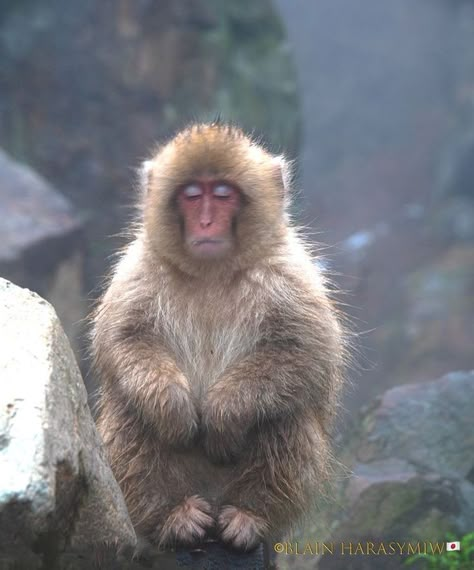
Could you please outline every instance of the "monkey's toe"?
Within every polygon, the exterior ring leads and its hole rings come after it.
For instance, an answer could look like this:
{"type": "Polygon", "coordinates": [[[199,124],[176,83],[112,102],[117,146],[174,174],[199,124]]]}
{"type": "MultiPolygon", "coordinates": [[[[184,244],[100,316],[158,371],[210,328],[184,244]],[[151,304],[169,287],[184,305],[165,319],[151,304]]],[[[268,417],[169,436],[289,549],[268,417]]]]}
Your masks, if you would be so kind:
{"type": "Polygon", "coordinates": [[[203,541],[206,535],[207,530],[214,526],[214,520],[211,515],[212,509],[210,505],[205,500],[198,496],[194,495],[186,499],[179,505],[173,509],[163,525],[159,534],[159,543],[160,547],[183,545],[189,546],[197,544],[203,541]]]}
{"type": "Polygon", "coordinates": [[[218,529],[221,539],[230,546],[238,550],[248,551],[258,546],[263,537],[266,527],[266,523],[260,518],[250,513],[233,506],[225,506],[221,511],[217,520],[218,529]]]}

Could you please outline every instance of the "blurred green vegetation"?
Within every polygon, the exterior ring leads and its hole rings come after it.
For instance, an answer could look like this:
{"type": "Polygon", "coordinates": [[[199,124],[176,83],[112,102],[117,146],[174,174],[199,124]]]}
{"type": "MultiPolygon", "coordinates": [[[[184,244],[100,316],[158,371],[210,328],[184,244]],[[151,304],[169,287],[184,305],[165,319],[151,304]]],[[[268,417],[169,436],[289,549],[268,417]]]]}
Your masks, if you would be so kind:
{"type": "MultiPolygon", "coordinates": [[[[405,566],[411,566],[422,560],[421,570],[472,570],[474,567],[474,532],[464,535],[460,542],[460,550],[456,551],[449,551],[445,550],[440,554],[416,554],[408,558],[405,562],[405,566]]],[[[446,536],[446,542],[452,542],[456,541],[456,537],[449,533],[446,536]]]]}

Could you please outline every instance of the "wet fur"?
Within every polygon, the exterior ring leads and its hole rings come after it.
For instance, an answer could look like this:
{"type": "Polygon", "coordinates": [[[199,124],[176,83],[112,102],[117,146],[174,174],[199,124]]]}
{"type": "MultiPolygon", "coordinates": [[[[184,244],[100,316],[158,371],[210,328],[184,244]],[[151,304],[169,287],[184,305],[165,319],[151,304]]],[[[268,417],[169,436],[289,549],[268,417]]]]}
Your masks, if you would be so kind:
{"type": "Polygon", "coordinates": [[[145,167],[141,214],[133,239],[123,255],[93,316],[92,349],[102,391],[98,423],[114,473],[123,491],[136,531],[158,545],[199,542],[210,532],[237,548],[250,549],[263,537],[274,535],[299,519],[330,473],[329,431],[343,381],[345,347],[343,331],[321,273],[289,219],[288,167],[282,158],[272,156],[237,129],[223,125],[195,125],[156,151],[145,167]],[[200,175],[210,175],[237,183],[246,200],[236,222],[233,255],[218,262],[195,260],[185,251],[173,197],[178,187],[200,175]]]}

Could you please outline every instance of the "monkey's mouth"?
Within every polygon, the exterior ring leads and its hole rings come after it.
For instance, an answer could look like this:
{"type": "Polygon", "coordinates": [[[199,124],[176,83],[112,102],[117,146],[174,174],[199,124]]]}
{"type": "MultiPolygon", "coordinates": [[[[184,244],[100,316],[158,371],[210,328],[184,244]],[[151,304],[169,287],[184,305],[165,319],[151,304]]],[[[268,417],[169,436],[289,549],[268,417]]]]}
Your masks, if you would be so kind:
{"type": "Polygon", "coordinates": [[[202,238],[204,239],[199,239],[193,240],[189,242],[189,247],[193,255],[195,255],[198,257],[208,258],[213,257],[218,257],[224,254],[228,250],[229,246],[228,240],[220,239],[202,238]]]}

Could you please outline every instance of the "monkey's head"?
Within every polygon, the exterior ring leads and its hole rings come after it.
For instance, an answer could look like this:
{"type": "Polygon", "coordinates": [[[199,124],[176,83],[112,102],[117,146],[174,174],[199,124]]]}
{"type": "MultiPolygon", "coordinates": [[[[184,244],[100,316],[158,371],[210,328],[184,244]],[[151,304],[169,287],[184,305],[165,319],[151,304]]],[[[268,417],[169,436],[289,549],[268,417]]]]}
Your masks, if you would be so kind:
{"type": "Polygon", "coordinates": [[[144,164],[143,170],[145,234],[152,250],[159,258],[175,265],[184,271],[193,274],[211,271],[217,266],[226,269],[239,269],[276,252],[287,234],[287,217],[289,168],[283,157],[272,155],[237,128],[221,124],[197,124],[183,131],[157,151],[153,158],[144,164]]]}

